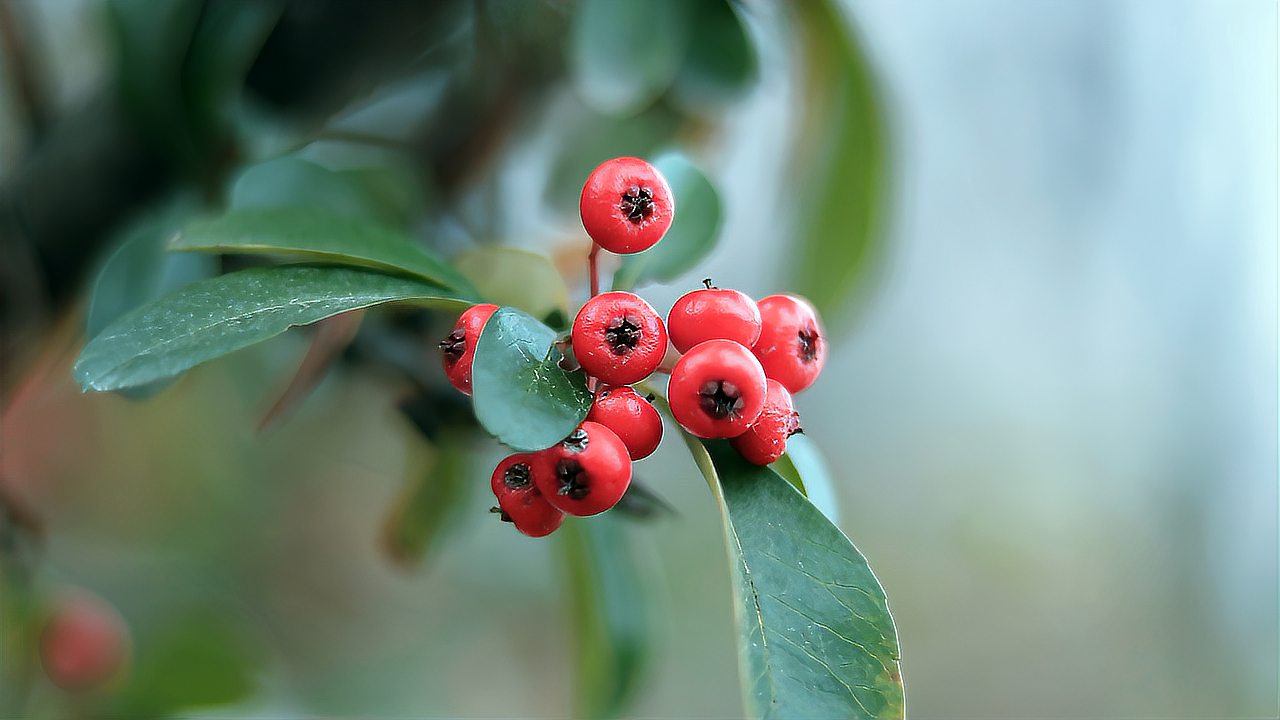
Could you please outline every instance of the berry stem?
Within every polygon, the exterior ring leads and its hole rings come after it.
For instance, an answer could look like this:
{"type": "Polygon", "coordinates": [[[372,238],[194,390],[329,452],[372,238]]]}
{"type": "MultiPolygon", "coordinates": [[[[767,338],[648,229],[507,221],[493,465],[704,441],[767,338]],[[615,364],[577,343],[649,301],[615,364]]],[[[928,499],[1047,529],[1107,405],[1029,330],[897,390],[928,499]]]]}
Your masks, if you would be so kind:
{"type": "Polygon", "coordinates": [[[600,250],[600,246],[593,242],[588,258],[590,281],[590,292],[592,298],[599,294],[598,254],[600,250]]]}

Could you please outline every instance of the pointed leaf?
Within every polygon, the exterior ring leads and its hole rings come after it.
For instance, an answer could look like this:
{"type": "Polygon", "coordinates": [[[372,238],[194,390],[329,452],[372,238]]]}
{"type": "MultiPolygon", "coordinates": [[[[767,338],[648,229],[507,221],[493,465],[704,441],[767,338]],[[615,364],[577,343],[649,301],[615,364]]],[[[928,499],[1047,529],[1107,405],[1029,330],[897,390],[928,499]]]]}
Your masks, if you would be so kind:
{"type": "Polygon", "coordinates": [[[604,516],[587,520],[569,519],[559,532],[568,560],[571,625],[574,629],[577,660],[575,718],[616,718],[624,714],[647,670],[652,652],[651,642],[653,614],[650,608],[650,589],[656,581],[652,576],[651,567],[638,561],[625,527],[615,518],[604,516]]]}
{"type": "Polygon", "coordinates": [[[314,260],[366,267],[416,276],[463,293],[470,299],[476,299],[474,289],[460,273],[404,234],[371,223],[317,210],[293,207],[239,208],[216,218],[193,221],[170,243],[173,250],[229,253],[297,255],[314,260]]]}
{"type": "Polygon", "coordinates": [[[472,367],[473,401],[477,419],[486,430],[501,442],[518,451],[536,451],[552,446],[570,434],[585,418],[592,402],[582,373],[565,371],[559,367],[560,352],[552,347],[556,339],[555,331],[525,313],[510,307],[502,307],[488,320],[477,342],[472,367]]]}
{"type": "Polygon", "coordinates": [[[795,487],[803,494],[833,523],[838,523],[838,509],[834,483],[828,466],[819,448],[806,434],[796,434],[787,440],[787,452],[770,467],[795,487]]]}
{"type": "Polygon", "coordinates": [[[760,718],[837,717],[861,720],[904,717],[904,699],[896,632],[882,587],[859,552],[833,524],[775,471],[745,462],[725,441],[702,442],[684,435],[697,464],[706,477],[721,510],[733,574],[740,668],[747,714],[760,718]]]}
{"type": "Polygon", "coordinates": [[[344,312],[390,302],[409,301],[424,305],[463,308],[468,302],[451,291],[419,281],[348,268],[287,266],[254,268],[197,282],[134,310],[113,323],[87,345],[74,367],[75,376],[85,390],[116,390],[174,376],[195,365],[270,338],[294,326],[308,324],[344,312]]]}
{"type": "Polygon", "coordinates": [[[850,298],[869,277],[882,247],[882,233],[888,190],[888,135],[873,72],[853,29],[833,0],[793,3],[808,80],[805,127],[801,136],[807,140],[796,153],[799,176],[795,195],[803,201],[788,287],[810,299],[828,321],[828,328],[839,328],[851,309],[850,298]]]}

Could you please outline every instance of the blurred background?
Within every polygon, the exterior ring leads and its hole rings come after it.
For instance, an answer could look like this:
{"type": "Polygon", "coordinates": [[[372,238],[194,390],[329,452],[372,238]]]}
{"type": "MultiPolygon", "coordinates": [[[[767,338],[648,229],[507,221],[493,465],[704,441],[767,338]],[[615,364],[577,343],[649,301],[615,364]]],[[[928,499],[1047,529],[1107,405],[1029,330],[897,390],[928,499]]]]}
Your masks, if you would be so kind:
{"type": "MultiPolygon", "coordinates": [[[[576,196],[589,169],[608,156],[681,151],[704,171],[720,197],[720,242],[693,271],[642,291],[661,313],[705,276],[757,296],[795,289],[821,305],[834,346],[820,384],[797,403],[836,475],[840,525],[878,572],[897,620],[911,718],[1275,717],[1278,689],[1277,507],[1277,5],[1273,2],[742,2],[485,1],[424,3],[0,0],[0,271],[3,323],[0,476],[5,627],[0,717],[564,717],[575,713],[574,607],[566,601],[565,539],[525,539],[488,516],[487,471],[503,453],[445,399],[430,343],[452,318],[372,314],[314,391],[264,432],[257,425],[296,372],[314,334],[302,330],[201,367],[145,398],[80,393],[69,370],[104,304],[134,302],[212,270],[142,252],[125,271],[105,272],[114,251],[157,227],[286,182],[253,167],[283,155],[362,175],[421,238],[449,255],[497,242],[553,256],[576,303],[586,294],[576,196]],[[31,666],[30,620],[75,593],[92,595],[128,628],[131,672],[92,695],[60,690],[31,666]]],[[[677,510],[641,521],[611,519],[643,584],[638,674],[620,713],[631,718],[740,716],[728,573],[715,506],[681,443],[668,440],[636,473],[677,510]]]]}

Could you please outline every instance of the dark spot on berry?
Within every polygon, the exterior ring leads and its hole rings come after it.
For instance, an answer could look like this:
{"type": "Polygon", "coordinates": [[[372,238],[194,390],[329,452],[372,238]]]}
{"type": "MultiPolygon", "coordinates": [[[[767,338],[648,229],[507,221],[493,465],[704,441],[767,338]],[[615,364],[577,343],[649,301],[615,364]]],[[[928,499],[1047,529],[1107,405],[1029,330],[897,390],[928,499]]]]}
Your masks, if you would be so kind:
{"type": "Polygon", "coordinates": [[[466,341],[465,334],[462,329],[456,329],[441,341],[438,346],[441,350],[447,362],[450,364],[457,363],[464,353],[466,348],[466,341]]]}
{"type": "Polygon", "coordinates": [[[556,473],[559,486],[557,491],[557,495],[566,496],[575,500],[580,500],[586,497],[590,491],[587,481],[587,475],[581,464],[577,460],[565,458],[557,462],[556,473]]]}
{"type": "Polygon", "coordinates": [[[531,471],[530,466],[526,463],[516,463],[507,468],[503,476],[504,484],[509,488],[515,490],[528,488],[531,482],[531,471]]]}
{"type": "Polygon", "coordinates": [[[707,414],[716,419],[723,419],[740,415],[745,403],[740,391],[734,383],[720,380],[713,380],[705,383],[699,391],[700,406],[707,414]]]}
{"type": "Polygon", "coordinates": [[[605,331],[605,339],[615,355],[625,355],[635,348],[639,342],[643,334],[640,326],[632,321],[630,317],[624,317],[612,320],[605,331]]]}
{"type": "Polygon", "coordinates": [[[589,438],[587,432],[580,427],[576,429],[562,442],[563,447],[567,450],[574,453],[579,453],[583,452],[588,448],[589,438]]]}
{"type": "Polygon", "coordinates": [[[799,357],[806,363],[812,362],[817,359],[818,349],[818,344],[820,340],[818,333],[814,328],[806,328],[798,332],[798,341],[799,357]]]}
{"type": "Polygon", "coordinates": [[[649,218],[654,213],[653,193],[649,188],[632,185],[622,194],[619,207],[628,220],[636,224],[640,224],[649,218]]]}

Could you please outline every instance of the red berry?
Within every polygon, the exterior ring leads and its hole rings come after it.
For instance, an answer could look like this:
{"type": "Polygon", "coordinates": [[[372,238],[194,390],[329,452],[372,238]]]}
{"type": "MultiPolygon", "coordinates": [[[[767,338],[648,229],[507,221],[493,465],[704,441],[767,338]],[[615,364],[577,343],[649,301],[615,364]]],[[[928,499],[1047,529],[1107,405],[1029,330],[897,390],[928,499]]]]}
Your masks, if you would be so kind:
{"type": "Polygon", "coordinates": [[[537,454],[544,467],[535,472],[534,479],[539,489],[549,502],[566,513],[578,516],[590,516],[609,510],[621,499],[629,486],[632,474],[631,460],[621,439],[605,426],[591,421],[586,421],[561,443],[537,454]]]}
{"type": "Polygon", "coordinates": [[[748,461],[757,465],[767,465],[773,463],[785,452],[787,439],[792,435],[800,431],[799,415],[794,408],[792,396],[782,384],[771,378],[767,380],[767,390],[764,408],[759,417],[746,432],[730,441],[731,445],[748,461]]]}
{"type": "Polygon", "coordinates": [[[534,480],[535,471],[541,471],[543,465],[534,453],[522,453],[509,456],[499,463],[491,478],[491,488],[497,499],[502,520],[512,522],[518,531],[530,537],[543,537],[558,529],[563,522],[564,514],[552,505],[543,497],[534,480]]]}
{"type": "Polygon", "coordinates": [[[668,387],[668,398],[673,416],[690,433],[701,438],[732,438],[744,433],[762,412],[766,397],[766,377],[760,363],[743,345],[727,340],[716,339],[701,343],[682,356],[673,369],[668,387]]]}
{"type": "Polygon", "coordinates": [[[113,608],[99,598],[85,594],[66,597],[60,601],[46,622],[40,638],[40,656],[44,671],[53,683],[64,690],[83,691],[101,687],[120,673],[126,664],[128,653],[127,631],[123,620],[113,608]]]}
{"type": "Polygon", "coordinates": [[[572,344],[575,357],[587,374],[613,385],[627,385],[644,379],[655,371],[666,352],[667,334],[660,317],[645,300],[630,292],[607,292],[591,298],[578,313],[572,328],[572,344]]]}
{"type": "Polygon", "coordinates": [[[471,395],[471,375],[475,344],[486,322],[498,308],[497,304],[474,304],[460,316],[452,332],[438,344],[442,354],[443,365],[447,378],[455,388],[467,395],[471,395]]]}
{"type": "Polygon", "coordinates": [[[758,303],[764,327],[752,351],[760,361],[768,377],[778,380],[792,393],[797,393],[812,385],[821,371],[825,361],[827,345],[822,326],[813,307],[804,299],[788,295],[774,295],[761,299],[758,303]]]}
{"type": "Polygon", "coordinates": [[[659,445],[662,434],[662,421],[655,407],[632,388],[627,386],[602,386],[596,393],[592,407],[586,419],[601,424],[615,433],[624,444],[632,460],[639,460],[653,453],[659,445]]]}
{"type": "Polygon", "coordinates": [[[713,339],[731,340],[750,348],[760,336],[762,324],[760,312],[756,304],[749,296],[736,290],[712,288],[708,279],[707,288],[692,291],[684,295],[675,302],[668,317],[667,328],[672,343],[679,352],[684,353],[699,343],[713,339]]]}
{"type": "Polygon", "coordinates": [[[606,250],[620,254],[636,253],[648,249],[658,242],[670,227],[675,211],[673,196],[666,180],[658,170],[642,159],[631,157],[619,157],[604,162],[593,171],[584,185],[580,200],[580,210],[583,226],[594,242],[606,250]]]}

